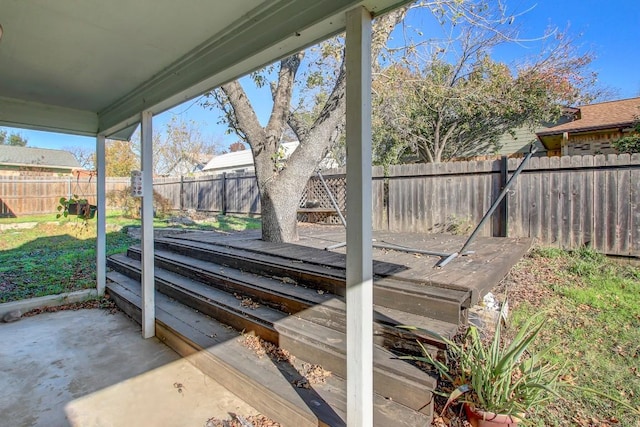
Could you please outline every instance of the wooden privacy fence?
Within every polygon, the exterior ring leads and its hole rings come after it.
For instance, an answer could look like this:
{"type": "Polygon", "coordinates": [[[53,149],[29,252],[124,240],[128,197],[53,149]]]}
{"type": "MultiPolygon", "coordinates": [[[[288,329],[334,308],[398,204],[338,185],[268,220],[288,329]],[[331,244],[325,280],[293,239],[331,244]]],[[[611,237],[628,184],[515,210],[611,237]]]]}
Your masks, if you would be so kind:
{"type": "MultiPolygon", "coordinates": [[[[640,257],[640,154],[561,157],[533,157],[526,166],[491,219],[480,232],[481,236],[531,237],[546,245],[572,249],[587,245],[607,254],[640,257]]],[[[443,232],[469,234],[498,196],[509,177],[521,163],[522,159],[504,158],[496,160],[403,165],[390,167],[386,175],[382,168],[373,168],[373,227],[377,230],[430,233],[443,232]]],[[[325,173],[325,178],[336,195],[341,209],[345,209],[344,190],[345,177],[343,169],[325,173]]],[[[319,180],[312,177],[307,187],[306,197],[312,196],[320,200],[322,207],[331,207],[330,202],[319,180]]]]}
{"type": "MultiPolygon", "coordinates": [[[[54,213],[61,197],[69,197],[73,195],[86,199],[91,203],[95,203],[96,197],[96,181],[87,177],[62,177],[56,178],[41,176],[0,176],[0,217],[15,217],[23,215],[54,213]]],[[[114,190],[121,190],[128,186],[131,181],[127,178],[106,178],[106,185],[107,193],[114,190]]]]}
{"type": "MultiPolygon", "coordinates": [[[[484,227],[480,235],[491,236],[532,237],[543,243],[569,249],[589,245],[606,254],[640,257],[640,154],[560,157],[535,157],[531,159],[492,218],[484,227]]],[[[458,162],[391,166],[385,175],[382,168],[373,168],[373,227],[377,230],[430,233],[447,231],[463,234],[469,233],[496,199],[509,176],[523,160],[503,158],[499,160],[458,162]]],[[[191,178],[163,178],[154,181],[154,190],[169,200],[173,209],[242,214],[260,214],[260,203],[256,179],[254,174],[224,174],[191,178]]],[[[73,178],[25,177],[0,177],[0,216],[54,212],[59,198],[72,193],[95,201],[95,183],[73,178]]],[[[300,202],[303,207],[309,202],[320,210],[331,210],[333,206],[327,193],[318,177],[312,177],[300,202]]],[[[346,207],[345,170],[339,169],[324,173],[325,181],[343,213],[346,207]]],[[[107,192],[129,186],[129,178],[108,178],[107,192]]],[[[324,217],[325,222],[340,224],[337,214],[324,217]]]]}
{"type": "MultiPolygon", "coordinates": [[[[544,243],[566,248],[575,248],[588,245],[606,254],[640,257],[640,154],[607,155],[533,158],[516,182],[509,197],[506,214],[509,236],[524,236],[535,237],[544,243]]],[[[509,170],[515,165],[515,161],[509,160],[509,170]]]]}
{"type": "Polygon", "coordinates": [[[165,178],[154,180],[154,190],[170,201],[172,208],[180,210],[194,210],[208,212],[214,212],[240,214],[259,214],[261,210],[257,182],[254,174],[225,174],[218,175],[208,175],[197,177],[165,178]]]}
{"type": "MultiPolygon", "coordinates": [[[[491,236],[532,237],[545,244],[570,249],[588,245],[606,254],[640,257],[640,154],[562,157],[535,157],[530,160],[490,222],[485,225],[480,235],[491,236]]],[[[386,177],[380,170],[374,168],[373,204],[374,208],[374,229],[396,231],[434,232],[449,231],[466,234],[477,224],[499,194],[503,185],[522,159],[504,159],[500,160],[393,166],[386,177]]]]}

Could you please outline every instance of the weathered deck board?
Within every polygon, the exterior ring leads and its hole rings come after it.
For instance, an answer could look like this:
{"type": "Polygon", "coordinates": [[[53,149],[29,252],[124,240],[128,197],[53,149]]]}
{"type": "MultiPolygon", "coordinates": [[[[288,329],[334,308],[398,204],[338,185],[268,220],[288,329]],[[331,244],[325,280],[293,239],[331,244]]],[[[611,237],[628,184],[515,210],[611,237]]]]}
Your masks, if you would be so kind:
{"type": "MultiPolygon", "coordinates": [[[[480,237],[469,247],[474,253],[467,256],[458,257],[442,269],[434,266],[441,258],[434,256],[415,254],[399,251],[374,248],[374,274],[383,277],[390,277],[396,280],[427,284],[431,286],[470,291],[472,295],[472,304],[502,280],[513,266],[530,249],[532,239],[480,237]]],[[[310,263],[344,269],[346,248],[340,248],[333,251],[322,250],[328,246],[345,241],[345,232],[341,226],[304,226],[299,229],[300,241],[295,244],[274,244],[261,241],[256,233],[246,233],[244,237],[215,234],[204,236],[200,232],[177,235],[176,239],[189,240],[246,249],[259,253],[267,253],[290,259],[295,259],[310,263]]],[[[437,252],[457,252],[467,240],[465,236],[438,234],[375,232],[373,237],[378,242],[437,252]]]]}
{"type": "MultiPolygon", "coordinates": [[[[345,382],[336,376],[329,377],[326,384],[315,384],[309,389],[292,386],[300,380],[303,361],[295,360],[292,364],[267,357],[260,357],[240,343],[240,336],[216,321],[173,301],[161,294],[156,293],[157,317],[156,324],[158,337],[196,366],[265,414],[281,422],[283,426],[301,427],[306,426],[345,426],[345,382]]],[[[378,427],[393,425],[404,427],[429,424],[430,414],[421,414],[375,394],[374,413],[374,425],[378,427]]],[[[108,286],[118,305],[139,322],[140,318],[140,291],[138,282],[115,272],[111,272],[108,277],[113,281],[108,286]]]]}

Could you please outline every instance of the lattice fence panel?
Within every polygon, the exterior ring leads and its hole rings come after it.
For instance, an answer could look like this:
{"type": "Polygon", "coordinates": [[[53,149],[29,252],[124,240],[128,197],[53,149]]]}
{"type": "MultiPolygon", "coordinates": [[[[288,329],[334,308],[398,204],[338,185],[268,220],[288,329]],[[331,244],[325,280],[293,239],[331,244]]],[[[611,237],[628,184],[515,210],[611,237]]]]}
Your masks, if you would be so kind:
{"type": "MultiPolygon", "coordinates": [[[[299,205],[300,208],[308,208],[322,210],[333,210],[334,208],[330,197],[322,183],[319,177],[315,176],[310,179],[307,184],[306,189],[301,198],[299,205]]],[[[327,186],[337,203],[339,208],[344,216],[346,205],[346,178],[344,174],[324,176],[327,186]]],[[[312,222],[330,224],[341,224],[340,218],[336,212],[300,212],[298,218],[301,222],[312,222]]]]}

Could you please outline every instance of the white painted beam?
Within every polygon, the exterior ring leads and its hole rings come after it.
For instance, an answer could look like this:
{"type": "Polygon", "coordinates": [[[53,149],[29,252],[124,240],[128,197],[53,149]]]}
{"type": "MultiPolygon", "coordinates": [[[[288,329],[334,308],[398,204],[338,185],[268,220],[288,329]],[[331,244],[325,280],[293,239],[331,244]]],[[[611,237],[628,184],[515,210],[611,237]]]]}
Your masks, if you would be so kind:
{"type": "Polygon", "coordinates": [[[105,135],[98,135],[96,141],[97,201],[96,199],[97,211],[97,228],[96,251],[96,273],[97,289],[98,295],[104,295],[106,284],[106,173],[105,150],[105,135]]]}
{"type": "Polygon", "coordinates": [[[152,112],[144,111],[141,116],[142,178],[142,241],[142,278],[141,282],[142,292],[142,334],[145,339],[155,336],[155,288],[154,265],[154,239],[153,216],[153,163],[152,112]]]}
{"type": "Polygon", "coordinates": [[[323,0],[315,1],[262,2],[249,16],[230,24],[223,32],[215,35],[133,90],[99,112],[100,120],[99,132],[109,136],[124,128],[137,123],[140,111],[145,110],[157,114],[196,97],[205,92],[294,53],[343,31],[345,27],[344,11],[362,4],[376,16],[405,4],[410,0],[323,0]]]}
{"type": "Polygon", "coordinates": [[[98,129],[98,115],[94,112],[74,109],[4,97],[0,97],[0,125],[5,126],[46,131],[66,133],[89,136],[96,136],[98,129]]]}
{"type": "Polygon", "coordinates": [[[372,226],[372,183],[371,109],[371,15],[365,7],[359,7],[347,12],[346,41],[346,102],[347,186],[346,206],[347,216],[346,300],[347,322],[347,427],[369,427],[373,425],[373,325],[372,226]]]}

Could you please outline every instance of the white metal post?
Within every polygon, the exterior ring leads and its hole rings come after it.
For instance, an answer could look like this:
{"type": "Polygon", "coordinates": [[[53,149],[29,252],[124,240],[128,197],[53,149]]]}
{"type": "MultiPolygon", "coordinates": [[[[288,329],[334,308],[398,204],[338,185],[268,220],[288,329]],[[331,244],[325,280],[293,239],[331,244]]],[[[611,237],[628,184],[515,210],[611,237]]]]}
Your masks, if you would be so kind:
{"type": "Polygon", "coordinates": [[[369,427],[373,425],[373,326],[372,233],[372,183],[371,111],[371,15],[365,7],[358,7],[346,13],[346,108],[347,180],[346,220],[347,224],[346,306],[347,316],[347,427],[369,427]]]}
{"type": "Polygon", "coordinates": [[[142,181],[142,284],[142,334],[145,339],[155,336],[155,304],[154,255],[153,201],[153,168],[152,157],[153,153],[152,122],[152,112],[145,111],[141,113],[142,181]]]}
{"type": "Polygon", "coordinates": [[[97,229],[96,252],[96,269],[97,291],[98,295],[104,295],[106,284],[106,178],[105,149],[105,135],[98,135],[96,139],[96,147],[97,197],[96,201],[97,209],[97,229]]]}

